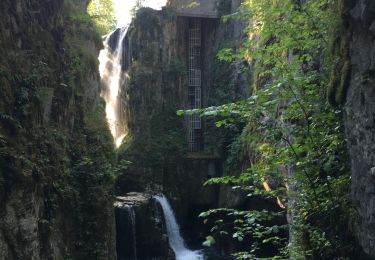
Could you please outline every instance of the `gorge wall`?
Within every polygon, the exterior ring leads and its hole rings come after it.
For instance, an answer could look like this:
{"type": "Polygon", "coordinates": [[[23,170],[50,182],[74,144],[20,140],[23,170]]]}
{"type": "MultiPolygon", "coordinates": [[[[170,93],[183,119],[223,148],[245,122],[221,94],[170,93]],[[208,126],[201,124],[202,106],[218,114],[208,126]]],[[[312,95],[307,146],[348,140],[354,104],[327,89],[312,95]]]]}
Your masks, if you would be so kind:
{"type": "Polygon", "coordinates": [[[375,123],[375,90],[374,86],[375,74],[375,54],[374,50],[375,22],[375,2],[368,0],[361,0],[359,1],[346,1],[346,9],[343,10],[349,35],[351,74],[345,105],[345,123],[347,140],[350,156],[352,175],[352,195],[354,204],[358,214],[357,229],[356,231],[357,237],[365,252],[375,257],[375,164],[375,137],[374,133],[375,123]]]}
{"type": "MultiPolygon", "coordinates": [[[[228,163],[228,151],[224,147],[230,143],[226,137],[238,135],[241,130],[229,133],[225,130],[217,130],[209,120],[205,121],[204,151],[193,155],[188,153],[185,132],[185,122],[175,114],[177,110],[187,108],[187,87],[186,79],[187,57],[187,37],[188,19],[184,17],[176,17],[171,10],[165,9],[160,12],[141,8],[129,29],[125,44],[127,50],[125,68],[127,75],[122,93],[129,134],[121,147],[120,158],[133,162],[117,181],[117,194],[123,194],[131,191],[164,192],[172,201],[184,230],[191,226],[198,227],[198,223],[189,223],[186,216],[196,216],[200,211],[219,205],[224,207],[253,206],[257,203],[247,201],[238,194],[231,193],[230,188],[202,188],[201,185],[210,177],[226,174],[235,174],[249,166],[244,162],[250,158],[228,163]]],[[[374,150],[374,110],[373,106],[375,94],[373,86],[374,82],[373,48],[375,8],[375,4],[369,0],[353,1],[347,0],[343,8],[344,25],[348,31],[348,38],[350,45],[350,52],[343,62],[347,62],[346,58],[350,59],[351,68],[340,71],[342,80],[351,79],[338,96],[338,100],[347,89],[345,108],[345,125],[352,172],[352,196],[358,215],[356,235],[365,252],[375,257],[374,216],[375,209],[374,184],[375,179],[374,150]],[[346,75],[350,70],[350,77],[346,75]]],[[[246,96],[249,79],[245,73],[239,74],[235,72],[248,70],[246,63],[235,63],[229,66],[214,59],[216,54],[220,48],[236,45],[231,39],[241,39],[241,26],[237,24],[224,25],[218,20],[205,21],[203,45],[212,46],[203,53],[205,70],[204,107],[226,103],[246,96]]],[[[202,234],[189,234],[201,241],[202,234]]],[[[196,228],[204,234],[204,229],[196,228]]]]}
{"type": "Polygon", "coordinates": [[[115,259],[115,245],[112,185],[113,142],[105,121],[104,104],[99,98],[98,52],[101,47],[101,40],[88,16],[85,12],[87,1],[7,0],[0,2],[0,54],[2,59],[0,69],[0,259],[115,259]]]}
{"type": "MultiPolygon", "coordinates": [[[[116,191],[118,195],[133,192],[163,193],[170,199],[188,244],[199,247],[207,234],[206,228],[197,216],[201,211],[219,206],[219,187],[203,187],[203,183],[212,177],[221,176],[226,153],[226,146],[232,130],[215,128],[213,121],[208,120],[204,122],[204,150],[192,154],[188,150],[186,123],[183,116],[177,116],[176,111],[189,108],[187,76],[188,60],[188,31],[191,18],[176,15],[172,7],[168,7],[160,11],[144,8],[138,11],[128,30],[124,43],[125,52],[124,56],[125,82],[121,91],[128,133],[119,151],[119,158],[132,162],[117,180],[116,191]]],[[[207,107],[241,99],[249,93],[249,65],[242,61],[227,63],[218,61],[216,56],[219,50],[226,47],[235,47],[240,45],[243,25],[239,22],[224,23],[218,19],[203,19],[202,27],[202,106],[207,107]]],[[[238,2],[221,1],[220,10],[221,14],[229,13],[238,6],[238,2]]]]}

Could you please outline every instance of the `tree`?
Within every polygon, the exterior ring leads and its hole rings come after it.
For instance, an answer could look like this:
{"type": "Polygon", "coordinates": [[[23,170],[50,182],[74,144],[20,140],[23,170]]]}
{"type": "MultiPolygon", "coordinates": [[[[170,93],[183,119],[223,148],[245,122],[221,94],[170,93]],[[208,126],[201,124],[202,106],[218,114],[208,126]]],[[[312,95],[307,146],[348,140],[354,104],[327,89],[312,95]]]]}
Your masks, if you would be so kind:
{"type": "Polygon", "coordinates": [[[103,35],[107,34],[112,31],[116,28],[116,19],[114,13],[114,8],[113,1],[111,0],[94,0],[89,3],[89,4],[87,9],[89,14],[93,19],[98,28],[100,34],[103,35]]]}

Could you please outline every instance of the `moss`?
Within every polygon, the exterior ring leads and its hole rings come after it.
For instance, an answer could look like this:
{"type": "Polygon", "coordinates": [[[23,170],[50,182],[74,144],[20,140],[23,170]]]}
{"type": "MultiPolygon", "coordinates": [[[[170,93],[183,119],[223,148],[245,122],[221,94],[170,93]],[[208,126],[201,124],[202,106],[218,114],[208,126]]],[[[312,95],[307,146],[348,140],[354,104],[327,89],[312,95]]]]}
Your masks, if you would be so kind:
{"type": "MultiPolygon", "coordinates": [[[[140,172],[145,168],[149,167],[159,171],[167,161],[179,160],[185,152],[186,144],[185,135],[183,129],[183,121],[176,115],[177,107],[181,105],[176,96],[180,94],[176,83],[180,82],[186,73],[186,69],[181,61],[175,57],[162,57],[161,46],[162,29],[160,24],[164,16],[160,12],[146,8],[142,8],[137,11],[136,18],[129,29],[128,33],[131,49],[132,64],[128,72],[129,77],[124,86],[123,92],[127,101],[125,105],[127,123],[129,132],[118,152],[119,158],[131,161],[132,165],[125,173],[140,172]]],[[[139,176],[138,183],[144,177],[139,176]]]]}
{"type": "MultiPolygon", "coordinates": [[[[336,106],[345,104],[346,95],[350,81],[350,72],[351,70],[349,58],[347,51],[344,46],[340,44],[339,53],[336,48],[332,49],[334,57],[335,57],[333,63],[331,70],[330,80],[328,88],[328,99],[331,105],[336,106]]],[[[345,39],[341,39],[341,41],[348,41],[345,39]]],[[[344,35],[340,37],[345,37],[344,35]]]]}
{"type": "Polygon", "coordinates": [[[129,132],[129,137],[123,142],[124,144],[119,152],[120,157],[130,161],[135,165],[143,167],[160,167],[166,160],[173,161],[179,161],[186,153],[186,142],[182,124],[175,114],[173,110],[168,113],[158,113],[152,117],[149,126],[152,131],[149,136],[146,136],[134,138],[134,133],[129,132]]]}
{"type": "Polygon", "coordinates": [[[144,32],[150,32],[152,33],[155,29],[156,27],[158,30],[160,22],[159,17],[159,12],[151,8],[140,8],[137,12],[134,21],[134,26],[139,30],[140,30],[144,32]]]}
{"type": "Polygon", "coordinates": [[[333,23],[333,30],[329,45],[329,56],[331,60],[331,68],[330,79],[328,87],[327,94],[328,100],[331,105],[336,106],[343,105],[346,99],[346,95],[350,81],[351,70],[349,52],[349,42],[348,35],[346,31],[344,19],[348,7],[346,1],[339,1],[337,8],[340,12],[341,16],[336,18],[333,23]]]}
{"type": "Polygon", "coordinates": [[[0,2],[0,14],[4,17],[9,15],[18,21],[16,25],[4,25],[4,19],[0,20],[0,54],[3,59],[0,69],[0,163],[0,198],[5,204],[12,193],[20,191],[25,192],[40,191],[44,205],[39,224],[40,232],[41,258],[48,258],[53,232],[58,229],[66,243],[60,249],[63,256],[78,259],[108,259],[111,251],[108,234],[111,230],[113,189],[113,167],[115,160],[112,138],[108,129],[103,106],[95,107],[93,103],[88,104],[82,95],[89,89],[88,79],[97,76],[97,57],[100,45],[100,37],[87,15],[79,8],[81,1],[54,1],[31,1],[19,1],[20,11],[9,1],[0,2]],[[42,119],[43,108],[52,96],[52,109],[48,124],[42,119]],[[24,10],[38,10],[35,14],[24,10]],[[8,26],[16,26],[9,30],[8,26]]]}
{"type": "Polygon", "coordinates": [[[252,92],[255,96],[257,90],[260,89],[270,80],[271,76],[266,73],[265,74],[266,69],[265,65],[260,62],[256,61],[254,61],[253,63],[253,67],[252,86],[252,92]]]}
{"type": "Polygon", "coordinates": [[[222,0],[218,1],[218,7],[217,7],[219,15],[221,16],[230,14],[231,13],[232,1],[228,0],[222,0]]]}
{"type": "Polygon", "coordinates": [[[343,65],[341,69],[341,75],[339,88],[337,89],[336,98],[336,103],[341,104],[343,104],[344,103],[346,98],[346,94],[348,90],[350,83],[350,72],[351,74],[350,66],[350,62],[347,60],[346,60],[343,65]]]}

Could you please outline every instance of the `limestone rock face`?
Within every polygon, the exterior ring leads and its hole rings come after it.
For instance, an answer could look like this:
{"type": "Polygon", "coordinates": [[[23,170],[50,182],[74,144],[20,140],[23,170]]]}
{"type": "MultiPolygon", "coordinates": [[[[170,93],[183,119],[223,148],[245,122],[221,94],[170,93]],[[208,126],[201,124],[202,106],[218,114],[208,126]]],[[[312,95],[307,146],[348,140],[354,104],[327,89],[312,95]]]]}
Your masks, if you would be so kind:
{"type": "Polygon", "coordinates": [[[0,69],[0,260],[33,259],[116,259],[115,253],[114,218],[111,192],[113,181],[108,171],[113,149],[112,141],[106,125],[104,111],[100,112],[99,105],[99,77],[97,59],[101,45],[101,41],[92,24],[87,24],[89,19],[83,11],[88,1],[10,0],[1,0],[0,5],[0,55],[2,59],[0,69]]]}
{"type": "Polygon", "coordinates": [[[126,196],[117,197],[114,205],[115,207],[116,223],[117,245],[117,260],[138,259],[175,260],[174,254],[169,245],[163,214],[159,205],[155,203],[150,194],[132,192],[125,195],[126,196]]]}
{"type": "Polygon", "coordinates": [[[5,215],[0,223],[3,228],[0,232],[0,259],[13,259],[17,256],[26,259],[39,259],[40,245],[38,237],[38,223],[40,216],[43,202],[39,194],[31,191],[31,194],[27,194],[27,192],[18,190],[12,194],[10,199],[5,208],[5,215]],[[14,248],[16,252],[12,252],[12,248],[14,248]]]}
{"type": "Polygon", "coordinates": [[[350,26],[351,35],[350,39],[351,79],[346,99],[345,110],[345,122],[346,134],[351,164],[352,174],[352,195],[354,204],[358,213],[358,223],[356,233],[360,243],[365,252],[375,257],[375,131],[375,47],[375,2],[371,0],[359,0],[357,1],[347,1],[350,3],[348,15],[348,19],[350,26]]]}
{"type": "MultiPolygon", "coordinates": [[[[170,192],[173,196],[184,196],[192,190],[200,191],[201,186],[207,178],[207,165],[204,165],[205,171],[194,171],[192,159],[187,159],[187,139],[184,118],[176,115],[176,111],[187,107],[188,97],[188,90],[186,81],[187,63],[187,47],[186,36],[189,20],[185,17],[178,17],[168,13],[168,11],[157,11],[145,8],[139,11],[129,29],[124,43],[126,60],[131,60],[131,64],[124,64],[127,76],[122,91],[126,123],[129,130],[124,151],[120,156],[132,162],[125,174],[118,179],[118,190],[120,194],[132,191],[142,191],[146,190],[170,192]]],[[[205,34],[207,47],[213,42],[213,36],[216,31],[215,26],[217,20],[205,23],[206,29],[205,34]]],[[[204,55],[215,56],[208,47],[204,55]]],[[[209,92],[209,85],[204,90],[209,92]]],[[[200,198],[207,198],[205,195],[200,198]]]]}
{"type": "MultiPolygon", "coordinates": [[[[126,74],[121,91],[124,110],[124,116],[129,132],[119,153],[119,158],[133,162],[117,180],[117,192],[119,196],[132,191],[165,193],[173,207],[184,238],[189,248],[200,248],[208,232],[207,227],[197,215],[207,209],[217,207],[219,202],[219,187],[202,186],[209,178],[221,176],[223,169],[225,142],[225,133],[220,132],[211,121],[204,122],[204,150],[194,154],[188,152],[187,122],[183,116],[177,116],[176,111],[190,108],[187,79],[188,69],[189,24],[193,22],[191,17],[177,16],[175,10],[167,8],[161,11],[142,8],[138,12],[128,30],[124,43],[125,61],[123,65],[126,74]]],[[[247,74],[248,64],[239,61],[230,64],[219,62],[216,56],[220,49],[241,46],[241,35],[244,25],[239,22],[222,23],[220,19],[210,19],[202,18],[202,59],[202,107],[216,106],[243,98],[249,93],[249,78],[247,74]]],[[[231,1],[228,5],[221,11],[231,12],[231,1]]],[[[238,6],[239,1],[233,1],[233,9],[238,6]]]]}

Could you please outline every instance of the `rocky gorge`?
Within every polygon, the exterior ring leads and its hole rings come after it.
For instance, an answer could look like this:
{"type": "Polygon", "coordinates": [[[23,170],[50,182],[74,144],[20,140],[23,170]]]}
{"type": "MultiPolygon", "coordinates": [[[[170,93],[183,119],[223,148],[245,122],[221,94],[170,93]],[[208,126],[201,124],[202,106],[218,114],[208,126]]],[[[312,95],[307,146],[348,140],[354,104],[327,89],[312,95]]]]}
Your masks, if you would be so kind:
{"type": "Polygon", "coordinates": [[[270,259],[371,259],[375,257],[374,139],[373,38],[375,31],[375,4],[370,0],[265,1],[235,0],[200,1],[170,0],[159,10],[143,7],[141,0],[134,8],[129,26],[117,28],[113,26],[112,1],[55,0],[3,0],[0,4],[0,155],[0,260],[27,259],[70,259],[169,260],[270,259]],[[113,31],[101,37],[103,22],[113,31]],[[103,7],[102,13],[89,13],[88,9],[98,11],[103,7]]]}

